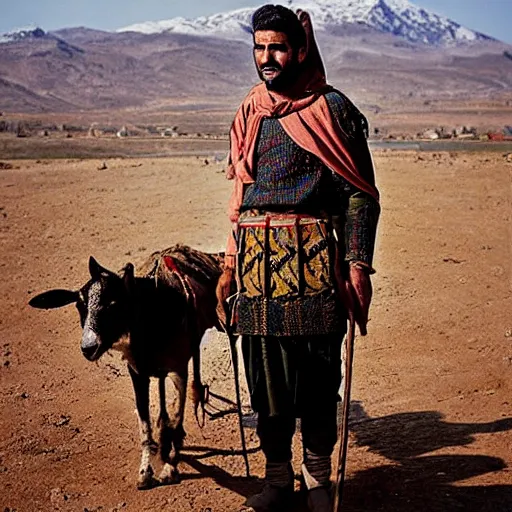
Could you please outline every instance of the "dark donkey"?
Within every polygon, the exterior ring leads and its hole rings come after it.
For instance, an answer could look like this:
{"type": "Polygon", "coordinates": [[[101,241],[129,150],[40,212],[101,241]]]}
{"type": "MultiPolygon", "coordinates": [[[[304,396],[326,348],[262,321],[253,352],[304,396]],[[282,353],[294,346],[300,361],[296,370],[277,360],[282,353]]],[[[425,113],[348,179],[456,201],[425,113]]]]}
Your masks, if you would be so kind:
{"type": "Polygon", "coordinates": [[[149,407],[149,391],[150,377],[159,378],[160,412],[158,422],[160,429],[160,455],[163,467],[158,479],[159,483],[174,483],[179,480],[178,463],[185,433],[183,423],[189,360],[193,358],[194,377],[193,386],[196,417],[198,406],[204,405],[206,389],[201,383],[199,349],[202,336],[208,328],[217,327],[215,287],[222,270],[222,254],[207,254],[183,245],[177,245],[163,251],[152,254],[135,276],[133,264],[128,264],[119,275],[104,268],[91,257],[89,261],[90,280],[78,291],[51,290],[34,297],[30,302],[31,306],[45,309],[61,307],[76,302],[83,330],[81,344],[82,353],[90,361],[96,361],[109,349],[120,350],[127,362],[134,389],[139,420],[142,452],[138,483],[140,489],[148,488],[156,484],[150,458],[157,446],[152,437],[149,407]],[[165,378],[169,375],[178,393],[177,409],[170,417],[166,409],[165,378]]]}

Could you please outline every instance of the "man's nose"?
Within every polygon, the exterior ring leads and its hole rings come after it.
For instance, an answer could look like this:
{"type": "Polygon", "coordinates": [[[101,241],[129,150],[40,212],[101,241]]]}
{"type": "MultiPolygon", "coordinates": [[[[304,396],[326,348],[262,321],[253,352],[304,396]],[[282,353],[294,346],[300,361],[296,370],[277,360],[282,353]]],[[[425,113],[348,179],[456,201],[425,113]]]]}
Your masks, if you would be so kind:
{"type": "Polygon", "coordinates": [[[265,64],[269,62],[271,58],[271,53],[269,49],[265,49],[263,52],[262,59],[262,63],[265,64]]]}

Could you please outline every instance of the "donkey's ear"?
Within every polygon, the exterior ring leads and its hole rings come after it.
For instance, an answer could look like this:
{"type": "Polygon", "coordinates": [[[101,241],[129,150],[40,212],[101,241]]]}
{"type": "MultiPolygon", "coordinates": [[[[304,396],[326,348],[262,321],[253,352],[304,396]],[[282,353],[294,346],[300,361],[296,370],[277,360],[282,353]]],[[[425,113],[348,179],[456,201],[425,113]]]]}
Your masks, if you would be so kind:
{"type": "Polygon", "coordinates": [[[79,294],[77,291],[73,291],[60,289],[54,289],[40,294],[34,297],[29,301],[29,306],[40,309],[53,309],[62,307],[72,303],[76,303],[79,298],[79,294]]]}
{"type": "Polygon", "coordinates": [[[93,256],[90,256],[89,261],[89,270],[91,277],[95,280],[99,279],[102,275],[107,276],[112,275],[112,272],[111,272],[107,269],[103,267],[97,262],[93,256]]]}
{"type": "Polygon", "coordinates": [[[129,294],[133,294],[135,287],[134,266],[132,263],[128,263],[124,268],[122,277],[125,287],[129,294]]]}

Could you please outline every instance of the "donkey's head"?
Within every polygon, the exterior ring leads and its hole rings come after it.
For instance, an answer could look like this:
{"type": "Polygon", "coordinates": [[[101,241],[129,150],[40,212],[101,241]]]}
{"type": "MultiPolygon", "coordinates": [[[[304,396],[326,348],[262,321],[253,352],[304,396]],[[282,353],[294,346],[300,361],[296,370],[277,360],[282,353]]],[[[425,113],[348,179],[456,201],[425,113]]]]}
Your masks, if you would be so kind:
{"type": "Polygon", "coordinates": [[[79,313],[82,330],[81,349],[84,356],[91,361],[97,360],[121,338],[129,333],[133,314],[131,295],[134,284],[134,269],[132,263],[126,266],[121,276],[104,268],[91,256],[89,262],[89,271],[92,278],[77,291],[57,289],[47,291],[32,298],[29,303],[33,307],[43,309],[59,308],[69,304],[75,303],[79,313]]]}

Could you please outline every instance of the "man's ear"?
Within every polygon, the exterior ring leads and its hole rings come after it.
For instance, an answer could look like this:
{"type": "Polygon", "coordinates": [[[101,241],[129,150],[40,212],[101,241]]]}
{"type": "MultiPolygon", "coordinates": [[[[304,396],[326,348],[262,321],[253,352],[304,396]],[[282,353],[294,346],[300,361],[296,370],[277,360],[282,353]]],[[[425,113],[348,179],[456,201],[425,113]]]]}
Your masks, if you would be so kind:
{"type": "Polygon", "coordinates": [[[303,47],[299,49],[298,54],[298,60],[299,64],[302,64],[306,58],[307,54],[307,50],[306,47],[303,47]]]}

